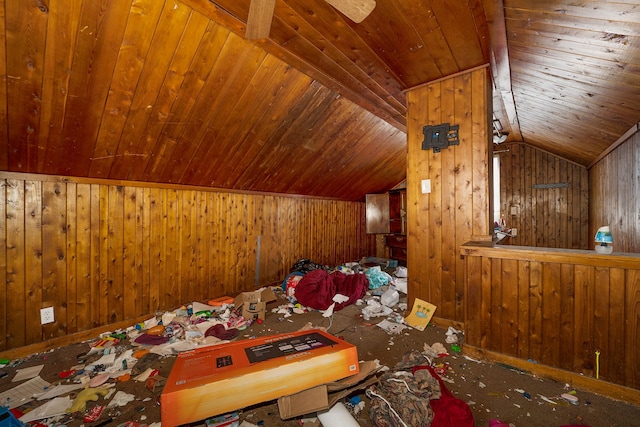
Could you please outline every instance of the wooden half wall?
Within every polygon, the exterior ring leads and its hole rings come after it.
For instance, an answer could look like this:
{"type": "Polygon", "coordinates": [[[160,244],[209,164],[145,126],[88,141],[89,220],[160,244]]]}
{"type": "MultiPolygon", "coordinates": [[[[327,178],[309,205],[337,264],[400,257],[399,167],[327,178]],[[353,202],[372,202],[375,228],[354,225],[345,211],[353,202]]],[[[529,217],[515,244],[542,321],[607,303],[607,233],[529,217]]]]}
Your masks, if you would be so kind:
{"type": "Polygon", "coordinates": [[[481,67],[412,89],[407,92],[408,110],[407,227],[408,298],[410,307],[416,297],[436,305],[436,317],[460,322],[464,321],[464,264],[459,253],[459,246],[470,240],[491,240],[490,216],[491,208],[490,184],[492,168],[489,126],[491,103],[491,88],[487,67],[481,67]],[[443,124],[459,125],[459,145],[452,145],[437,152],[422,149],[423,126],[443,124]],[[430,180],[431,193],[421,193],[421,180],[430,180]]]}
{"type": "MultiPolygon", "coordinates": [[[[611,255],[598,255],[595,251],[484,245],[469,243],[461,248],[467,267],[465,335],[465,351],[475,348],[525,361],[518,366],[534,371],[541,369],[536,364],[574,373],[571,381],[602,391],[603,385],[595,386],[584,381],[587,377],[636,389],[634,403],[640,403],[640,354],[637,349],[640,344],[640,254],[615,253],[611,255]]],[[[627,399],[629,395],[621,396],[620,390],[606,394],[627,399]]]]}
{"type": "Polygon", "coordinates": [[[196,301],[237,293],[283,280],[292,265],[300,258],[308,258],[321,264],[336,265],[375,253],[375,238],[365,232],[365,203],[263,194],[228,193],[199,188],[147,185],[0,172],[0,352],[149,315],[196,301]],[[55,323],[40,325],[40,308],[54,306],[55,323]]]}

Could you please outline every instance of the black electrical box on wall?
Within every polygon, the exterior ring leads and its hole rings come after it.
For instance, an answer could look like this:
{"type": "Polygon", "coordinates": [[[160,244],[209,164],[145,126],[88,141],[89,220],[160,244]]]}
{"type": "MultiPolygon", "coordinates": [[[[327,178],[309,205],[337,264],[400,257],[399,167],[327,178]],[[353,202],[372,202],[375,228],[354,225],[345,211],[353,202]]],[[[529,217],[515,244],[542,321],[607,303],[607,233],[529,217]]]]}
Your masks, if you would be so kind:
{"type": "Polygon", "coordinates": [[[431,126],[427,125],[423,127],[424,139],[422,145],[423,150],[433,149],[434,153],[439,153],[441,149],[449,147],[451,145],[459,145],[458,133],[459,125],[450,126],[449,122],[431,126]]]}

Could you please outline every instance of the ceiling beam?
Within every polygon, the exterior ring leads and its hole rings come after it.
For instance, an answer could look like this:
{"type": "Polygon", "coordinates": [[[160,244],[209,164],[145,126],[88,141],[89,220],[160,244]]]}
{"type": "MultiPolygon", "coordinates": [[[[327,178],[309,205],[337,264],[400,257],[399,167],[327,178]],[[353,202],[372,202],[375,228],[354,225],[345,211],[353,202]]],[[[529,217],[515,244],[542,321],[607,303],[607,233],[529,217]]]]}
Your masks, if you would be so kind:
{"type": "Polygon", "coordinates": [[[511,86],[511,75],[508,50],[503,0],[484,0],[484,5],[488,23],[491,41],[491,66],[495,91],[496,93],[494,97],[502,106],[503,117],[499,114],[495,114],[500,120],[504,131],[509,133],[507,141],[523,141],[522,137],[514,98],[511,86]]]}

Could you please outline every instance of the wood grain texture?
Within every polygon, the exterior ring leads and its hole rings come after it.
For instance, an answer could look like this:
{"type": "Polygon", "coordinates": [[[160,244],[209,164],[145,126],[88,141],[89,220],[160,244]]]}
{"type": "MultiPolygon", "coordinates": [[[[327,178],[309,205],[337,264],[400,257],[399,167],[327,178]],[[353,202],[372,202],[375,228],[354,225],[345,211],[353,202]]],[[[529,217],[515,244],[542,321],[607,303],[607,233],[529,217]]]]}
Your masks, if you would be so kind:
{"type": "Polygon", "coordinates": [[[517,229],[517,236],[503,239],[500,244],[510,245],[581,249],[589,248],[591,239],[588,232],[589,216],[589,172],[583,167],[526,145],[513,143],[500,146],[496,151],[500,161],[500,212],[505,219],[507,227],[517,229]],[[546,185],[568,185],[561,188],[537,188],[546,185]],[[516,213],[512,215],[512,208],[516,213]]]}
{"type": "Polygon", "coordinates": [[[408,120],[407,222],[408,237],[407,245],[409,280],[409,304],[415,298],[426,300],[437,306],[437,317],[462,321],[464,314],[464,265],[458,254],[459,245],[474,238],[490,239],[488,214],[489,206],[488,188],[490,148],[487,118],[488,99],[487,94],[490,90],[486,66],[407,91],[409,107],[408,120]],[[423,126],[442,124],[459,125],[459,145],[452,145],[437,152],[422,149],[423,126]],[[420,190],[423,179],[431,180],[431,193],[423,194],[420,190]]]}
{"type": "Polygon", "coordinates": [[[49,339],[135,319],[196,301],[202,301],[281,282],[298,259],[309,258],[321,264],[337,265],[375,254],[375,237],[364,231],[365,203],[268,195],[214,192],[192,187],[150,187],[132,183],[117,184],[55,177],[27,176],[1,172],[0,209],[6,213],[0,216],[0,228],[6,230],[0,243],[0,276],[4,277],[0,302],[1,328],[0,351],[15,349],[49,339]],[[39,309],[54,306],[55,323],[41,326],[39,309]],[[258,237],[261,241],[260,257],[257,251],[258,237]]]}
{"type": "Polygon", "coordinates": [[[590,203],[589,208],[589,248],[593,248],[592,240],[598,228],[605,225],[610,227],[614,241],[614,252],[640,252],[640,196],[640,138],[640,132],[636,132],[627,140],[589,169],[589,183],[588,190],[590,203]]]}
{"type": "Polygon", "coordinates": [[[462,250],[467,266],[465,293],[467,316],[465,320],[466,343],[475,347],[525,360],[533,360],[542,365],[560,369],[639,390],[637,346],[640,325],[638,279],[640,272],[637,254],[592,257],[592,251],[543,248],[533,250],[521,247],[487,246],[468,244],[462,250]],[[600,351],[599,364],[596,360],[596,351],[600,351]],[[484,266],[480,276],[477,272],[480,265],[484,266]]]}

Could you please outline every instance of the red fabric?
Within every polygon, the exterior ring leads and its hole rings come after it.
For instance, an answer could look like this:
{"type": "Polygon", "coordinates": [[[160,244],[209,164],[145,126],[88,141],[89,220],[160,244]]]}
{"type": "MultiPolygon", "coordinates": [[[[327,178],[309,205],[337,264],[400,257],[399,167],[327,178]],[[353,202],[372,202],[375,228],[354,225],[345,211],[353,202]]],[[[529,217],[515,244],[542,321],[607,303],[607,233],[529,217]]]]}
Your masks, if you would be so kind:
{"type": "Polygon", "coordinates": [[[435,370],[429,366],[415,366],[412,370],[412,374],[421,369],[428,369],[432,376],[439,382],[442,396],[438,399],[431,399],[430,402],[431,407],[434,411],[434,417],[430,427],[474,427],[473,413],[467,404],[463,401],[453,396],[435,370]]]}
{"type": "Polygon", "coordinates": [[[343,303],[336,303],[333,311],[337,311],[348,305],[352,304],[365,295],[368,288],[368,280],[364,274],[355,274],[347,275],[339,271],[329,274],[326,270],[318,269],[306,273],[298,283],[295,289],[295,297],[302,305],[319,310],[327,310],[333,303],[333,297],[337,294],[341,294],[346,296],[350,299],[343,303]]]}

